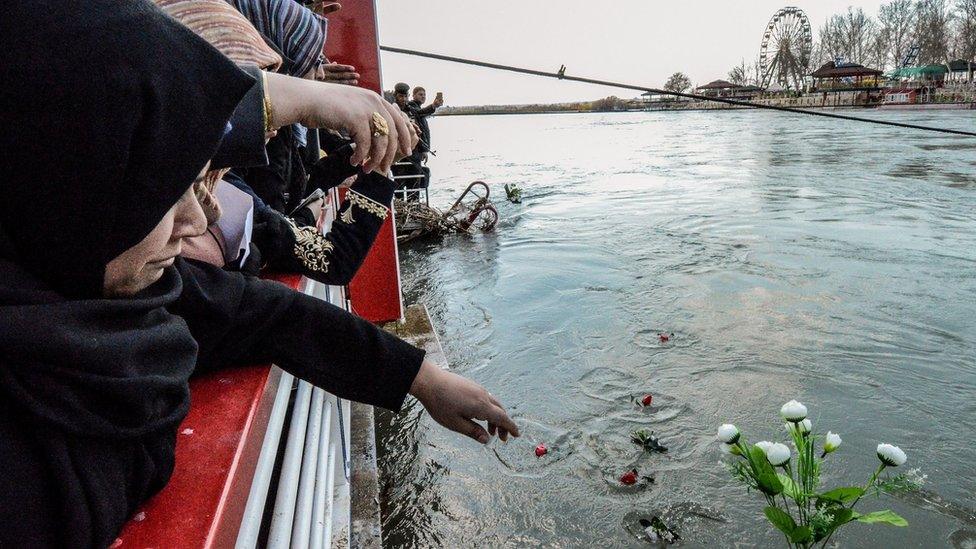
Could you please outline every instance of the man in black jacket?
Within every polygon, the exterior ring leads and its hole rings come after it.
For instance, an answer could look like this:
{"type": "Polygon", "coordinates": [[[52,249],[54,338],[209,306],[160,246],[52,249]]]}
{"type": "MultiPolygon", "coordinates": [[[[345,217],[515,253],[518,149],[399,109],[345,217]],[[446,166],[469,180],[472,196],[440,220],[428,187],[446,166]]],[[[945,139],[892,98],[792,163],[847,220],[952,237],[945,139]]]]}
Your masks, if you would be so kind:
{"type": "Polygon", "coordinates": [[[415,154],[418,152],[422,153],[420,159],[425,162],[430,149],[431,138],[427,117],[433,115],[437,109],[443,104],[443,98],[441,93],[438,93],[432,103],[426,107],[422,107],[426,100],[426,90],[422,87],[418,86],[413,89],[412,100],[407,103],[408,110],[408,114],[415,120],[421,131],[421,139],[415,150],[415,154]]]}

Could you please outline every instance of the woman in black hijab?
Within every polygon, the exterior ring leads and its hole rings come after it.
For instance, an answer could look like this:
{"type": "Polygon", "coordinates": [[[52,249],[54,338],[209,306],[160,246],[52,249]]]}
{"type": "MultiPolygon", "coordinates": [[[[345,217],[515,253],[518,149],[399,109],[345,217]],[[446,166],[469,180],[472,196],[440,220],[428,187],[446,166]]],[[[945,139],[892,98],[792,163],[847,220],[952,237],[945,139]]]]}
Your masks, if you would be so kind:
{"type": "Polygon", "coordinates": [[[255,82],[200,39],[143,0],[13,0],[5,3],[0,32],[4,39],[0,64],[0,123],[0,349],[0,547],[106,547],[136,507],[164,486],[172,472],[176,429],[189,408],[188,378],[196,370],[273,360],[287,370],[343,397],[397,410],[408,392],[418,398],[439,423],[486,443],[489,435],[471,419],[488,420],[489,431],[517,435],[517,429],[494,398],[475,383],[442,371],[423,359],[423,352],[330,305],[281,286],[179,259],[181,239],[204,231],[205,220],[192,192],[192,183],[205,172],[240,98],[255,82]]]}

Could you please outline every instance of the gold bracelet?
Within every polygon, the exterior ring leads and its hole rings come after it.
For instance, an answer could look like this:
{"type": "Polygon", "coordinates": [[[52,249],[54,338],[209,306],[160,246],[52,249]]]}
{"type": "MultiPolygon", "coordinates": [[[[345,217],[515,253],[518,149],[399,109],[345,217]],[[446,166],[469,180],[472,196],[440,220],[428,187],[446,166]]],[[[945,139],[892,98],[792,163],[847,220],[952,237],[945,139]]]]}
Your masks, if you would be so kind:
{"type": "Polygon", "coordinates": [[[264,90],[263,102],[264,120],[265,132],[271,132],[277,130],[277,128],[274,123],[273,116],[273,108],[269,93],[267,75],[265,71],[261,71],[262,79],[264,90]]]}

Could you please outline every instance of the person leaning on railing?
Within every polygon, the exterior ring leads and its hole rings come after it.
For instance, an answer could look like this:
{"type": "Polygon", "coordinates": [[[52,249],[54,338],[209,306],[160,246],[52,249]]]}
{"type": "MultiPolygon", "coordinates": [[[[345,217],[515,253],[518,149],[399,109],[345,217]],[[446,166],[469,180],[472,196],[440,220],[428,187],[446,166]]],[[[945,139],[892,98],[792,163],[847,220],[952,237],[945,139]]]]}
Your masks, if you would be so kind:
{"type": "Polygon", "coordinates": [[[135,508],[165,485],[173,471],[176,430],[189,409],[188,378],[196,371],[269,361],[339,396],[397,410],[408,393],[417,397],[437,422],[485,443],[495,431],[502,439],[519,432],[498,401],[480,386],[428,363],[420,350],[331,305],[282,286],[179,257],[182,239],[203,233],[207,222],[191,189],[217,157],[237,154],[242,161],[255,151],[246,144],[256,96],[274,118],[347,131],[357,145],[351,161],[382,170],[412,145],[408,128],[377,95],[361,89],[269,76],[266,89],[204,42],[144,0],[11,0],[5,4],[0,33],[5,38],[4,61],[0,65],[0,101],[4,103],[0,144],[0,334],[0,536],[1,547],[107,547],[135,508]],[[488,431],[474,422],[487,419],[488,431]]]}
{"type": "MultiPolygon", "coordinates": [[[[352,151],[350,140],[328,134],[322,148],[329,154],[310,167],[310,177],[306,185],[304,169],[281,173],[269,167],[269,162],[279,166],[301,162],[297,141],[285,141],[273,125],[262,129],[252,128],[254,135],[273,135],[278,146],[257,151],[258,161],[245,163],[236,171],[227,171],[231,164],[225,162],[209,172],[203,184],[197,186],[197,194],[209,222],[207,234],[184,241],[184,256],[256,276],[262,267],[281,272],[296,272],[325,284],[344,285],[349,283],[363,262],[389,211],[395,183],[376,171],[366,174],[349,162],[352,151]],[[294,175],[295,181],[283,187],[300,196],[310,189],[330,189],[353,175],[352,188],[339,208],[341,213],[326,235],[315,226],[322,199],[286,214],[273,209],[240,176],[243,172],[263,180],[284,181],[294,175]],[[229,250],[216,221],[222,214],[213,192],[219,178],[252,196],[253,205],[251,241],[244,245],[250,250],[243,264],[235,258],[237,248],[229,250]]],[[[243,14],[223,0],[153,0],[169,15],[203,38],[237,64],[256,65],[266,71],[274,71],[282,66],[282,57],[265,42],[271,42],[289,57],[289,63],[304,79],[353,83],[359,74],[327,71],[319,61],[325,38],[323,19],[291,0],[270,2],[237,2],[274,38],[265,38],[243,14]]],[[[247,219],[227,220],[232,225],[245,226],[247,219]]]]}

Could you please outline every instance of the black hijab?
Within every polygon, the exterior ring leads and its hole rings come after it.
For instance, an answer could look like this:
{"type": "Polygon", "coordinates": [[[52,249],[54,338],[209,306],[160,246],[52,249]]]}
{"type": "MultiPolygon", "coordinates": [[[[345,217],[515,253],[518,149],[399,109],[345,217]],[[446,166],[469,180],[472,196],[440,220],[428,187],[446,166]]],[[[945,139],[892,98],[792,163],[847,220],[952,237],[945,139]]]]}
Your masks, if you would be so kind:
{"type": "Polygon", "coordinates": [[[144,0],[13,0],[4,2],[0,21],[0,285],[0,468],[10,481],[0,478],[0,546],[107,547],[137,505],[161,488],[172,473],[176,429],[189,408],[188,380],[197,360],[197,344],[183,319],[166,311],[182,294],[181,276],[171,267],[155,285],[128,299],[106,299],[101,296],[106,263],[143,239],[189,187],[217,147],[237,103],[255,83],[214,48],[144,0]],[[50,542],[30,541],[41,534],[57,539],[50,542]]]}
{"type": "Polygon", "coordinates": [[[236,105],[254,82],[215,49],[146,1],[90,0],[15,0],[4,3],[0,26],[2,40],[0,74],[0,220],[22,266],[69,296],[100,296],[106,263],[143,239],[184,192],[215,151],[236,105]]]}

